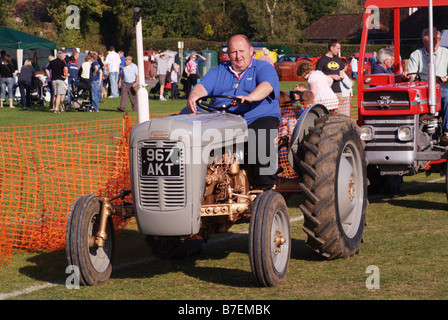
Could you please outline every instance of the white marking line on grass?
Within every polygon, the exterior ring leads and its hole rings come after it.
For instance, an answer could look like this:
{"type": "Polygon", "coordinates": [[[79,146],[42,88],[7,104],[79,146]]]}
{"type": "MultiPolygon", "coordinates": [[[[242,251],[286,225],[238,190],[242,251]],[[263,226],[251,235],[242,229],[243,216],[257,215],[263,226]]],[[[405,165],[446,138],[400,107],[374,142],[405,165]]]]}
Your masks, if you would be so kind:
{"type": "MultiPolygon", "coordinates": [[[[63,281],[58,283],[46,283],[42,285],[34,286],[21,290],[15,291],[11,293],[4,294],[0,294],[0,300],[4,300],[10,298],[16,297],[25,294],[44,289],[53,287],[64,283],[63,281]]],[[[143,263],[150,262],[158,258],[152,256],[147,258],[138,260],[131,262],[121,264],[114,267],[113,266],[113,270],[118,270],[122,268],[131,266],[143,263]]],[[[212,240],[203,247],[224,241],[232,240],[240,237],[248,233],[248,231],[242,233],[238,233],[230,236],[226,236],[212,240]]],[[[435,183],[441,181],[445,179],[445,177],[441,177],[427,182],[419,183],[405,187],[400,188],[404,191],[414,189],[425,185],[429,183],[435,183]]],[[[303,215],[295,218],[290,219],[290,222],[296,222],[304,219],[303,215]]],[[[384,195],[376,195],[368,198],[372,199],[384,197],[384,195]]]]}
{"type": "Polygon", "coordinates": [[[60,283],[44,283],[46,284],[34,286],[26,288],[26,289],[15,291],[11,293],[4,294],[0,294],[0,300],[3,300],[19,296],[25,294],[32,293],[32,292],[48,288],[53,287],[59,284],[60,283]]]}
{"type": "MultiPolygon", "coordinates": [[[[54,287],[58,285],[62,285],[66,282],[61,281],[60,282],[48,283],[43,284],[34,286],[21,290],[19,290],[9,293],[0,294],[0,300],[3,300],[16,297],[25,294],[27,294],[44,289],[54,287]]],[[[113,266],[113,270],[118,270],[123,268],[132,266],[157,260],[157,258],[153,256],[147,258],[141,259],[131,262],[123,263],[117,266],[113,266]]],[[[211,240],[203,246],[205,247],[225,241],[229,241],[240,237],[244,235],[248,234],[248,231],[240,233],[237,233],[230,236],[226,236],[219,238],[211,240]]],[[[295,218],[290,219],[290,223],[303,220],[304,216],[300,216],[295,218]]]]}

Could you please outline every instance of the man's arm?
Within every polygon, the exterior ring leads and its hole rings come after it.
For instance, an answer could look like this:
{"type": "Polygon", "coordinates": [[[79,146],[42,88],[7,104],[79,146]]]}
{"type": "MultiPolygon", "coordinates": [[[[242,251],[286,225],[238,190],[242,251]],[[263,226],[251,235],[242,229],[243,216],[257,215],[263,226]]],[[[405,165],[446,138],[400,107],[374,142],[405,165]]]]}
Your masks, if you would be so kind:
{"type": "Polygon", "coordinates": [[[410,58],[408,64],[408,71],[403,72],[402,76],[404,80],[413,81],[415,80],[415,75],[409,75],[409,73],[412,73],[419,72],[419,65],[420,59],[418,50],[417,50],[412,53],[411,52],[410,58]]]}
{"type": "Polygon", "coordinates": [[[204,86],[199,83],[193,87],[193,89],[190,93],[189,98],[188,96],[187,106],[191,114],[196,114],[197,108],[196,102],[199,98],[207,95],[208,94],[204,86]]]}
{"type": "Polygon", "coordinates": [[[136,78],[136,79],[134,83],[133,84],[134,90],[137,92],[138,91],[137,86],[138,88],[139,78],[138,73],[137,71],[136,78]]]}
{"type": "Polygon", "coordinates": [[[264,99],[268,96],[273,92],[273,88],[271,84],[269,82],[265,81],[264,81],[257,86],[254,91],[252,91],[249,95],[245,96],[237,96],[237,98],[241,99],[242,103],[246,101],[251,102],[256,101],[260,101],[264,99]]]}
{"type": "Polygon", "coordinates": [[[102,86],[102,82],[103,72],[101,68],[99,68],[99,82],[98,87],[101,87],[102,86]]]}
{"type": "Polygon", "coordinates": [[[45,69],[45,73],[46,73],[48,79],[52,78],[51,77],[50,72],[51,67],[49,63],[48,65],[45,69]]]}
{"type": "Polygon", "coordinates": [[[119,77],[118,83],[118,87],[121,88],[123,76],[125,74],[122,72],[119,77]]]}

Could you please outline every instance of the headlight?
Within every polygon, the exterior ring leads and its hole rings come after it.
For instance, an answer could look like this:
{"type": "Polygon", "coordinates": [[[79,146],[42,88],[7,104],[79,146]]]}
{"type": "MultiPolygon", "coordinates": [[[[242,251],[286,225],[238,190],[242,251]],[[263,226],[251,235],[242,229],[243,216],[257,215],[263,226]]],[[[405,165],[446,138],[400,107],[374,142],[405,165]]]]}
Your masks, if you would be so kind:
{"type": "Polygon", "coordinates": [[[413,128],[409,126],[402,126],[398,128],[398,139],[401,141],[408,141],[412,140],[413,136],[413,128]]]}
{"type": "Polygon", "coordinates": [[[373,140],[374,131],[372,126],[362,126],[361,129],[361,140],[368,141],[373,140]]]}
{"type": "Polygon", "coordinates": [[[370,77],[366,77],[364,80],[365,85],[366,84],[370,84],[372,79],[370,77]]]}

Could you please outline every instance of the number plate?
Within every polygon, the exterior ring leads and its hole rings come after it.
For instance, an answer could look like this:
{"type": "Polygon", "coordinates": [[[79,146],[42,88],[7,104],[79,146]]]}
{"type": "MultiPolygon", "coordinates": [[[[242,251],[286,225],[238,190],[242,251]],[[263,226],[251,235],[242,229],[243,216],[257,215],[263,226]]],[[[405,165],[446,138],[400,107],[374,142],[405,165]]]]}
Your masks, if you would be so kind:
{"type": "Polygon", "coordinates": [[[141,175],[147,177],[180,177],[180,172],[179,147],[170,148],[158,147],[147,148],[143,147],[141,150],[141,157],[142,161],[141,166],[141,175]]]}

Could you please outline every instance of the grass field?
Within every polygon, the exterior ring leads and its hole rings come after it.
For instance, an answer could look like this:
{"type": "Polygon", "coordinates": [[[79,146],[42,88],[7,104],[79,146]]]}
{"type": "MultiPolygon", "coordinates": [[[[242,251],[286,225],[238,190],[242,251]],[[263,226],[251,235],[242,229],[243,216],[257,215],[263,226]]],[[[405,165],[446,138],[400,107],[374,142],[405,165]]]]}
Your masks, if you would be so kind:
{"type": "MultiPolygon", "coordinates": [[[[104,103],[99,103],[100,112],[96,113],[74,111],[58,114],[54,114],[47,108],[35,105],[28,109],[24,110],[19,106],[13,109],[6,107],[0,109],[0,126],[17,126],[74,122],[96,120],[121,118],[124,114],[116,109],[120,104],[120,98],[103,98],[104,103]]],[[[157,96],[153,100],[151,94],[149,102],[150,114],[162,114],[180,110],[186,106],[186,99],[177,100],[159,101],[157,96]]],[[[285,91],[289,91],[293,89],[295,82],[281,82],[281,90],[285,91]]],[[[137,116],[137,112],[133,112],[129,100],[126,110],[129,114],[137,116]]]]}
{"type": "MultiPolygon", "coordinates": [[[[116,252],[112,277],[107,283],[98,287],[82,287],[70,290],[66,286],[66,262],[65,251],[47,252],[22,252],[15,255],[11,263],[0,270],[0,299],[37,300],[216,300],[223,302],[231,300],[372,300],[443,300],[448,298],[448,278],[445,271],[448,261],[447,201],[444,181],[437,175],[426,177],[423,173],[413,177],[406,177],[402,193],[393,197],[370,197],[370,204],[367,210],[367,224],[360,254],[347,260],[315,261],[306,246],[306,235],[302,230],[303,218],[299,208],[300,196],[291,197],[288,204],[291,221],[292,249],[287,279],[281,286],[273,288],[258,288],[249,269],[247,225],[239,225],[232,228],[230,233],[214,237],[204,248],[198,257],[181,260],[160,260],[152,258],[149,247],[144,244],[144,238],[134,227],[124,231],[116,237],[116,252]],[[366,285],[371,274],[367,271],[369,266],[375,266],[379,274],[379,289],[368,289],[366,285]]],[[[98,113],[71,112],[60,114],[53,114],[45,110],[24,110],[6,108],[0,111],[0,126],[25,125],[122,117],[122,113],[117,112],[118,100],[106,98],[98,113]]],[[[185,105],[185,100],[162,102],[150,99],[150,113],[162,113],[178,110],[185,105]]],[[[291,90],[294,83],[282,83],[282,90],[291,90]]]]}

